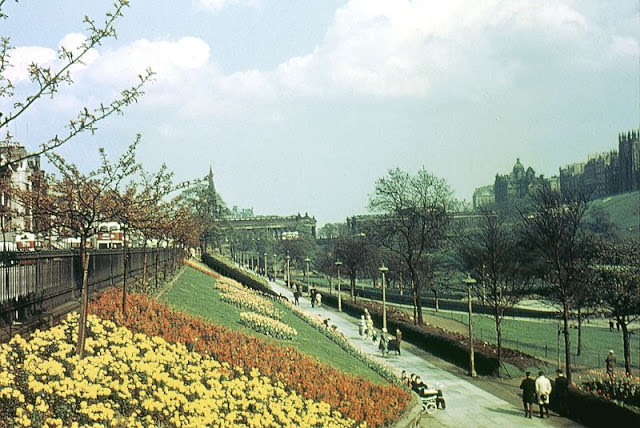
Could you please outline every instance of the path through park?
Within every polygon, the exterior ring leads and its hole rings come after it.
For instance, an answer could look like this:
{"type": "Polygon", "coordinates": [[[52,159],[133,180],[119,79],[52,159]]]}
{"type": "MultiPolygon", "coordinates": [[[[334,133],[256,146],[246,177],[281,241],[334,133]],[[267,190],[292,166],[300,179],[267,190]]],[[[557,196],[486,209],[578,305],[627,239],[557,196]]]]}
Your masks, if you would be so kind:
{"type": "MultiPolygon", "coordinates": [[[[358,331],[357,319],[324,305],[320,307],[312,307],[308,298],[300,297],[300,308],[312,317],[329,318],[329,323],[336,326],[338,331],[343,334],[357,348],[377,361],[386,365],[399,376],[403,370],[419,375],[426,383],[442,387],[447,406],[445,410],[437,410],[433,415],[424,415],[422,425],[457,428],[472,427],[538,427],[542,426],[563,427],[579,427],[582,426],[566,418],[561,417],[551,411],[551,418],[540,419],[536,416],[538,407],[534,405],[534,419],[525,418],[523,409],[514,405],[485,391],[464,378],[438,367],[431,362],[437,358],[429,354],[415,353],[403,348],[401,356],[382,357],[376,343],[368,340],[362,340],[358,331]]],[[[293,302],[292,291],[278,283],[270,282],[272,288],[293,302]]]]}

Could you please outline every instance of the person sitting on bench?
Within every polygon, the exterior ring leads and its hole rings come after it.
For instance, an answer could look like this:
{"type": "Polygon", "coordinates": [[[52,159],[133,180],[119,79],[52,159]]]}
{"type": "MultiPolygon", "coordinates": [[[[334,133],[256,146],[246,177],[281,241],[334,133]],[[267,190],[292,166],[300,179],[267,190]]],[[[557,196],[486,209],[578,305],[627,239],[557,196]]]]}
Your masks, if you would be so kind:
{"type": "Polygon", "coordinates": [[[446,404],[443,395],[442,390],[433,388],[429,386],[421,380],[420,376],[416,376],[412,389],[421,397],[425,398],[436,397],[436,404],[437,408],[446,409],[446,404]]]}

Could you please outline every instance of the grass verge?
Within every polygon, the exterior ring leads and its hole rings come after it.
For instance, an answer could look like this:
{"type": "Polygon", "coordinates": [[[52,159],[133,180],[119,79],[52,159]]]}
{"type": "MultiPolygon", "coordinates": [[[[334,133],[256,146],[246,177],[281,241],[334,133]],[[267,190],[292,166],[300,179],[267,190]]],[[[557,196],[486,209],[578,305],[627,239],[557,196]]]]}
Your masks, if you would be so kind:
{"type": "Polygon", "coordinates": [[[174,283],[172,288],[162,295],[161,300],[176,309],[224,326],[264,338],[269,341],[284,346],[291,346],[307,354],[344,372],[365,378],[380,384],[389,383],[376,372],[365,365],[355,357],[344,351],[341,347],[294,314],[284,305],[278,302],[273,302],[276,307],[285,314],[282,321],[298,331],[298,336],[292,340],[277,340],[254,331],[244,326],[239,323],[241,309],[221,300],[218,292],[213,286],[213,278],[188,266],[174,283]]]}

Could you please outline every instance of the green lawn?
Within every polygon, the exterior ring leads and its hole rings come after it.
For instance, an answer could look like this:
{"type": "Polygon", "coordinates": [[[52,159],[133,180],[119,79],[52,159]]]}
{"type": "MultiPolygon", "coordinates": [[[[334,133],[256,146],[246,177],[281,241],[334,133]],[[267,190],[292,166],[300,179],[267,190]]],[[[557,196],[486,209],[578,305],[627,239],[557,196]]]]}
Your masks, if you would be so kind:
{"type": "MultiPolygon", "coordinates": [[[[530,320],[506,318],[503,322],[503,346],[519,350],[528,354],[556,362],[558,353],[558,331],[559,325],[557,321],[543,320],[530,320]]],[[[582,355],[577,357],[577,328],[571,328],[571,340],[573,363],[582,369],[604,368],[604,361],[609,349],[613,349],[617,355],[617,367],[624,368],[622,333],[616,331],[610,332],[608,327],[604,328],[602,319],[597,326],[590,323],[583,323],[582,332],[582,355]]],[[[477,314],[473,316],[474,336],[495,344],[495,324],[493,318],[486,315],[477,314]]],[[[424,308],[424,313],[457,320],[466,325],[468,317],[466,313],[443,311],[436,312],[429,308],[424,308]]],[[[632,336],[632,362],[634,367],[638,367],[638,360],[640,352],[640,339],[636,331],[632,336]]],[[[560,358],[564,366],[564,338],[560,335],[560,358]]],[[[639,328],[632,325],[631,328],[639,328]]]]}
{"type": "Polygon", "coordinates": [[[213,286],[213,278],[188,266],[184,272],[175,282],[171,289],[162,296],[161,300],[178,310],[206,319],[214,323],[220,324],[236,330],[241,330],[249,334],[260,336],[269,341],[288,346],[292,346],[317,359],[348,373],[364,377],[378,383],[388,383],[380,375],[349,354],[328,338],[294,314],[284,305],[278,302],[274,302],[277,308],[285,314],[282,321],[298,331],[298,336],[293,340],[277,340],[261,334],[243,326],[239,322],[240,309],[219,299],[219,293],[213,286]]]}

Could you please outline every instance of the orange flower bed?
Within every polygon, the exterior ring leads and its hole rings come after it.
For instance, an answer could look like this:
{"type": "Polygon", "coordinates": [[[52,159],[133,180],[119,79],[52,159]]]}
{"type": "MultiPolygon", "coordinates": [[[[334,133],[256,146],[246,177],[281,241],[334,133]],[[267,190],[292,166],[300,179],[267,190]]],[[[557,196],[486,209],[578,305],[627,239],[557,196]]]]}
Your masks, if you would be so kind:
{"type": "Polygon", "coordinates": [[[280,346],[242,332],[229,329],[171,309],[141,294],[127,294],[127,319],[123,322],[120,309],[121,295],[116,288],[102,294],[101,298],[91,303],[91,312],[102,318],[110,319],[133,330],[152,336],[162,336],[166,341],[184,343],[189,349],[209,354],[218,361],[241,367],[246,371],[256,368],[275,383],[279,381],[306,398],[325,402],[348,418],[363,422],[370,426],[383,426],[395,421],[404,410],[410,399],[409,391],[394,385],[379,385],[364,379],[350,376],[334,368],[319,362],[291,347],[280,346]]]}

